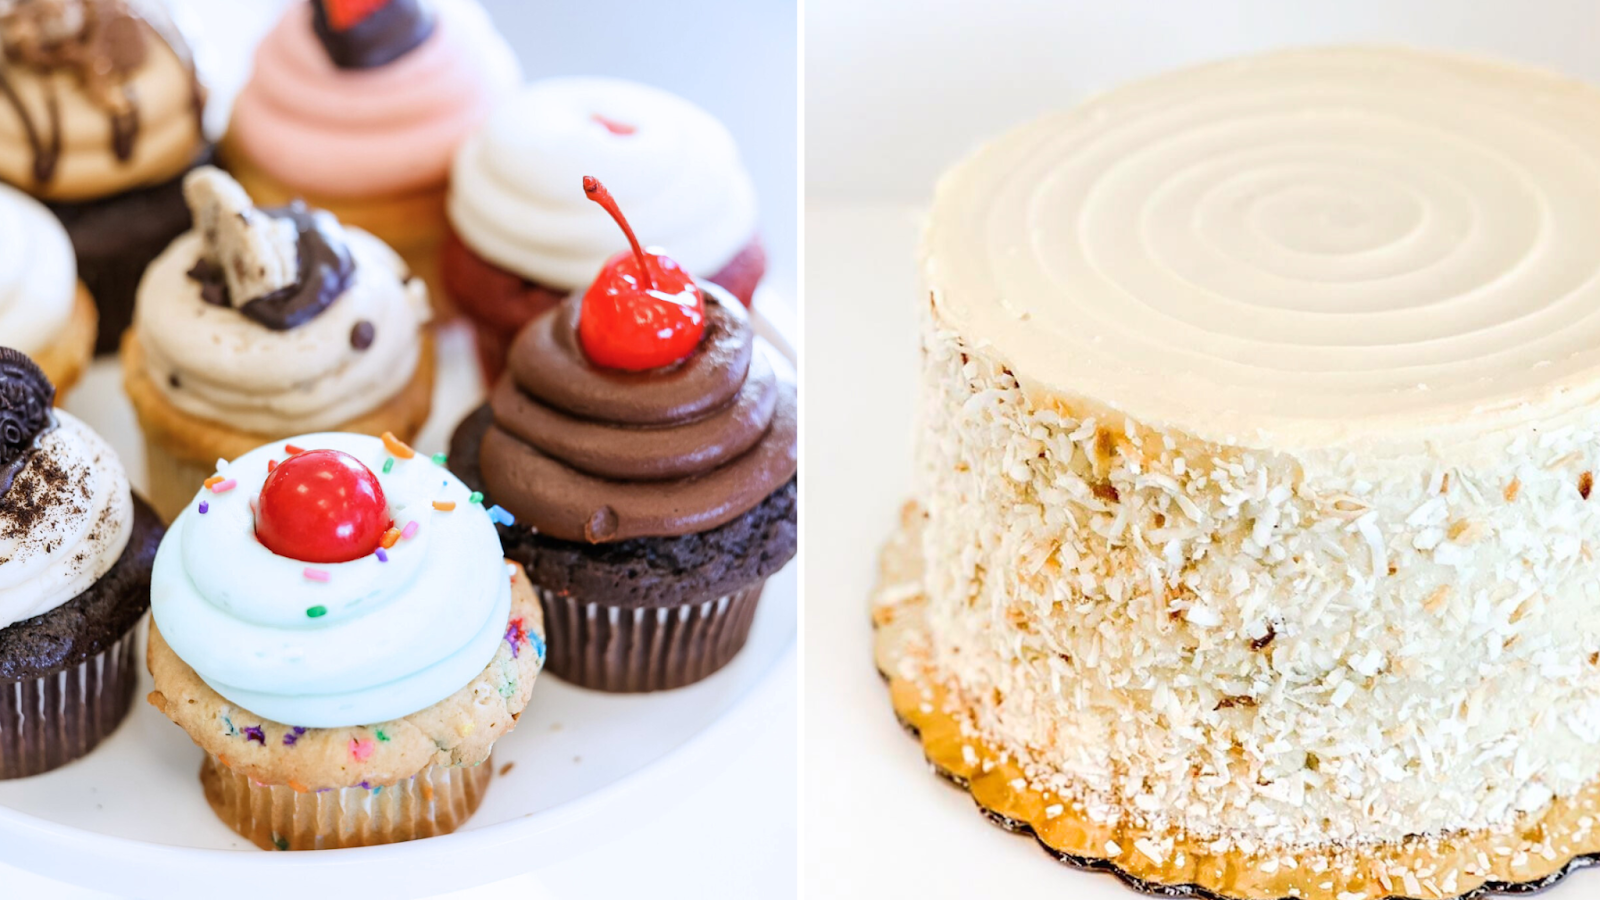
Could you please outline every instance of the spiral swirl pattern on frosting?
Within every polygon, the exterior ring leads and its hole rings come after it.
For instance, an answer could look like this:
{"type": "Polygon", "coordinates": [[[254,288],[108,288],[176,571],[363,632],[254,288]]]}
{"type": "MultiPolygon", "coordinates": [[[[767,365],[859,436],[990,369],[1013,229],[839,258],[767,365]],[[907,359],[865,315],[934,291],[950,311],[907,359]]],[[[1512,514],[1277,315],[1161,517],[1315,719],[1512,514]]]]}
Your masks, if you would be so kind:
{"type": "Polygon", "coordinates": [[[671,251],[687,271],[702,277],[717,273],[751,242],[758,224],[754,186],[729,131],[705,110],[663,90],[615,78],[554,78],[533,83],[500,106],[463,145],[454,162],[448,208],[452,226],[475,252],[497,265],[542,284],[573,290],[588,283],[607,258],[628,246],[613,224],[577,188],[586,174],[602,178],[623,207],[637,232],[671,251]]]}
{"type": "Polygon", "coordinates": [[[1329,49],[1288,52],[1189,70],[1117,90],[1076,109],[1023,127],[982,149],[942,181],[924,247],[924,273],[937,313],[964,333],[994,343],[1026,385],[1104,400],[1143,421],[1167,423],[1209,438],[1296,445],[1460,424],[1486,429],[1524,414],[1527,402],[1577,405],[1600,394],[1600,260],[1592,241],[1600,222],[1600,132],[1595,89],[1552,75],[1415,50],[1329,49]]]}
{"type": "Polygon", "coordinates": [[[69,321],[75,297],[76,269],[71,244],[63,227],[47,208],[19,190],[0,183],[0,340],[30,355],[37,353],[54,341],[69,321]]]}
{"type": "Polygon", "coordinates": [[[778,378],[738,301],[714,285],[704,284],[708,329],[696,353],[672,368],[636,373],[604,369],[587,362],[575,331],[580,298],[577,294],[527,327],[512,346],[508,369],[490,394],[494,421],[484,438],[479,458],[488,494],[526,525],[558,539],[596,543],[640,537],[683,535],[719,526],[754,507],[796,474],[796,386],[778,378]]]}

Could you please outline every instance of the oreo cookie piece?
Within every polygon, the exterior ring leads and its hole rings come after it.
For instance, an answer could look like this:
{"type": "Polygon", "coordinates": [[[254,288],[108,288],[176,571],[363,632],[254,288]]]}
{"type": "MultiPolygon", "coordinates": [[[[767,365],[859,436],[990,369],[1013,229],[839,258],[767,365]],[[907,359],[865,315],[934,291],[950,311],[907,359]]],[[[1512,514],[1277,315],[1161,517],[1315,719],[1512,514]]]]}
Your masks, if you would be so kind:
{"type": "Polygon", "coordinates": [[[12,348],[0,347],[0,474],[32,447],[37,436],[49,428],[53,421],[52,409],[55,395],[55,388],[41,370],[28,356],[12,348]]]}

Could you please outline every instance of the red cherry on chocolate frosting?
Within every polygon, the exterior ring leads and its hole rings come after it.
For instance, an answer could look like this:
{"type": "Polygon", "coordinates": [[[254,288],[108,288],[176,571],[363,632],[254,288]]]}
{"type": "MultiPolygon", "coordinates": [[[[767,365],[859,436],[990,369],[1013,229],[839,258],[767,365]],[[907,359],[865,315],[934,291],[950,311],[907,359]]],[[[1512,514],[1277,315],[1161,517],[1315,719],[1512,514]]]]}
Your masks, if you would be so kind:
{"type": "Polygon", "coordinates": [[[690,275],[658,249],[644,250],[612,197],[598,180],[587,176],[582,180],[587,197],[604,207],[627,236],[632,249],[611,257],[584,296],[578,322],[579,341],[588,360],[600,366],[631,371],[642,371],[674,364],[689,356],[699,344],[705,331],[704,297],[690,275]]]}
{"type": "Polygon", "coordinates": [[[256,536],[261,543],[276,554],[309,563],[335,563],[353,560],[374,552],[392,521],[381,485],[372,471],[348,453],[327,449],[300,452],[276,466],[268,476],[261,491],[256,512],[256,536]]]}

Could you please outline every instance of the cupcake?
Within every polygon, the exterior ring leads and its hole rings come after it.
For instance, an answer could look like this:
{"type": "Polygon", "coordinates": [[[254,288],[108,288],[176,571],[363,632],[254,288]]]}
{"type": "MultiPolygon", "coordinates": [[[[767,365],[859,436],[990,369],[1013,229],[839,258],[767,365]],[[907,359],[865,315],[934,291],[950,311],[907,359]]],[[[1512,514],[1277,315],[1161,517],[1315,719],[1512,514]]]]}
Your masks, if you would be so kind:
{"type": "Polygon", "coordinates": [[[491,775],[487,762],[494,742],[513,729],[544,659],[543,627],[538,600],[518,567],[503,560],[489,514],[454,475],[391,438],[323,432],[266,444],[224,465],[185,507],[157,551],[151,581],[152,617],[147,661],[155,683],[149,701],[185,730],[205,753],[200,775],[206,797],[222,821],[264,849],[322,849],[387,843],[451,832],[477,808],[491,775]]]}
{"type": "Polygon", "coordinates": [[[151,568],[164,529],[154,511],[131,492],[128,479],[112,448],[79,419],[52,408],[54,388],[36,365],[16,349],[0,347],[0,780],[44,773],[85,755],[116,729],[129,709],[135,684],[136,626],[149,605],[151,568]]]}
{"type": "Polygon", "coordinates": [[[613,227],[571,190],[587,170],[602,170],[642,230],[668,246],[692,275],[722,286],[748,307],[767,263],[758,235],[755,190],[729,131],[705,110],[659,89],[616,79],[562,78],[536,82],[497,108],[488,121],[461,146],[453,166],[448,210],[451,228],[441,259],[443,281],[453,303],[475,323],[481,360],[490,382],[501,372],[509,340],[523,325],[586,286],[608,257],[627,246],[613,227]]]}
{"type": "Polygon", "coordinates": [[[96,352],[111,353],[130,321],[139,278],[150,261],[191,224],[181,193],[181,176],[210,153],[200,126],[204,100],[187,44],[153,4],[132,5],[124,0],[18,0],[0,7],[0,177],[46,202],[64,224],[76,254],[78,274],[99,306],[96,352]]]}
{"type": "Polygon", "coordinates": [[[70,240],[58,221],[42,204],[16,189],[0,183],[0,334],[8,344],[30,357],[57,388],[57,396],[65,394],[78,381],[92,359],[98,315],[86,287],[77,278],[70,240]]]}
{"type": "Polygon", "coordinates": [[[442,300],[436,281],[439,245],[446,229],[444,207],[450,160],[461,140],[484,118],[493,104],[521,81],[520,69],[512,51],[475,0],[300,0],[291,6],[258,48],[253,74],[238,97],[221,150],[229,169],[257,202],[280,205],[297,198],[334,213],[342,221],[372,233],[394,248],[442,300]]]}
{"type": "Polygon", "coordinates": [[[495,383],[488,402],[457,427],[448,462],[467,484],[487,494],[507,558],[523,565],[543,604],[551,640],[549,669],[564,680],[607,691],[634,692],[680,687],[705,677],[727,663],[744,645],[765,580],[792,558],[796,549],[796,388],[777,374],[738,300],[712,282],[694,280],[668,256],[641,248],[602,186],[585,178],[585,191],[616,217],[633,249],[610,259],[590,288],[536,317],[512,342],[506,373],[495,383]]]}
{"type": "Polygon", "coordinates": [[[221,459],[231,459],[273,439],[320,428],[412,439],[430,413],[434,365],[426,287],[385,244],[361,229],[343,226],[329,213],[299,205],[257,210],[236,182],[210,166],[190,175],[184,188],[198,224],[154,261],[140,286],[134,326],[123,341],[124,384],[145,435],[151,502],[168,522],[180,511],[221,459]]]}

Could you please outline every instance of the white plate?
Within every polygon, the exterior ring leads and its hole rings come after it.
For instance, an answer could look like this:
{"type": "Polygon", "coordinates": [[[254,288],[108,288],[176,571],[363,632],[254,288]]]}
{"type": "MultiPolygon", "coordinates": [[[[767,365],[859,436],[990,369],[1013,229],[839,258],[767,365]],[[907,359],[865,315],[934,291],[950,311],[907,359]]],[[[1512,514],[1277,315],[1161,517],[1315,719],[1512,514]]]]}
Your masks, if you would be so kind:
{"type": "MultiPolygon", "coordinates": [[[[456,834],[383,847],[301,853],[264,853],[218,822],[202,795],[197,776],[201,754],[184,732],[142,700],[150,685],[143,671],[133,712],[115,734],[86,758],[39,777],[0,783],[0,855],[7,863],[79,886],[134,896],[214,898],[233,887],[255,883],[276,893],[315,883],[317,892],[361,891],[364,896],[417,897],[494,881],[566,858],[610,839],[626,822],[687,797],[704,774],[715,771],[790,701],[797,611],[795,565],[769,580],[747,646],[728,667],[705,681],[681,690],[642,696],[612,695],[575,688],[547,675],[538,680],[530,705],[515,732],[497,743],[492,761],[498,773],[479,811],[456,834]]],[[[444,449],[455,422],[479,401],[482,391],[467,329],[458,325],[442,329],[435,413],[415,445],[425,454],[444,449]]],[[[101,361],[67,400],[67,407],[110,439],[138,485],[142,480],[142,445],[114,362],[101,361]]],[[[774,773],[774,789],[792,791],[793,773],[774,773]]],[[[757,331],[775,338],[780,336],[758,315],[757,331]]]]}
{"type": "MultiPolygon", "coordinates": [[[[1032,839],[1010,834],[986,822],[968,795],[929,772],[918,744],[896,724],[884,684],[873,667],[866,599],[876,574],[876,556],[910,490],[912,415],[917,359],[915,250],[918,212],[902,205],[825,204],[812,200],[807,209],[807,346],[812,358],[836,362],[807,366],[806,381],[804,548],[811,565],[806,569],[804,733],[806,836],[801,863],[808,896],[844,900],[851,898],[1062,897],[1077,900],[1132,900],[1136,896],[1110,875],[1073,870],[1044,854],[1032,839]]],[[[1579,871],[1541,898],[1593,897],[1600,893],[1600,874],[1579,871]]]]}

